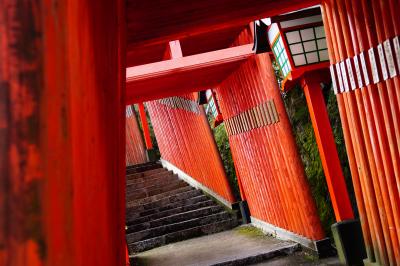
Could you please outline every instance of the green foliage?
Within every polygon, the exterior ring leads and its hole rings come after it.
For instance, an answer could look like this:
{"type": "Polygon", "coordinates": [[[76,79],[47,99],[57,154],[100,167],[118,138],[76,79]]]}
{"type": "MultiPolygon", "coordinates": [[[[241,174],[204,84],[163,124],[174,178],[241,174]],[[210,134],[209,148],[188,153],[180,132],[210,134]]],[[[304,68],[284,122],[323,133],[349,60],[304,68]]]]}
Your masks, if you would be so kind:
{"type": "Polygon", "coordinates": [[[325,99],[327,106],[327,111],[329,116],[332,129],[335,140],[337,150],[343,173],[346,183],[353,209],[355,213],[355,217],[358,217],[358,210],[356,202],[354,190],[352,182],[351,175],[345,144],[341,123],[336,97],[334,94],[332,89],[324,91],[325,99]]]}
{"type": "Polygon", "coordinates": [[[240,198],[240,194],[238,186],[237,178],[230,148],[230,145],[227,133],[223,124],[222,124],[217,127],[213,129],[213,131],[217,146],[220,153],[229,182],[235,196],[237,200],[240,198]]]}
{"type": "MultiPolygon", "coordinates": [[[[235,169],[230,147],[229,139],[225,127],[223,123],[215,128],[213,128],[213,132],[216,143],[227,175],[229,184],[236,199],[240,199],[240,193],[235,169]]],[[[207,117],[210,125],[214,125],[214,117],[208,112],[207,117]]]]}
{"type": "Polygon", "coordinates": [[[316,141],[304,94],[300,88],[294,88],[284,95],[284,100],[287,112],[292,126],[299,152],[305,168],[305,172],[311,187],[312,193],[316,201],[317,207],[325,232],[330,234],[330,226],[334,221],[334,215],[327,187],[316,141]]]}
{"type": "MultiPolygon", "coordinates": [[[[334,214],[326,182],[312,125],[307,106],[306,100],[301,88],[297,87],[284,94],[283,97],[288,115],[292,126],[299,152],[305,168],[305,172],[311,187],[313,196],[316,201],[317,207],[325,232],[329,235],[331,234],[330,226],[335,222],[334,214]]],[[[340,160],[342,164],[343,171],[349,188],[351,188],[351,179],[344,142],[336,99],[333,91],[328,89],[324,91],[325,100],[327,104],[327,109],[336,143],[340,160]]],[[[349,194],[352,195],[352,190],[349,194]]]]}
{"type": "Polygon", "coordinates": [[[264,232],[261,230],[253,226],[247,225],[243,225],[245,226],[240,226],[234,229],[234,232],[244,236],[255,238],[260,237],[264,237],[266,236],[264,232]]]}

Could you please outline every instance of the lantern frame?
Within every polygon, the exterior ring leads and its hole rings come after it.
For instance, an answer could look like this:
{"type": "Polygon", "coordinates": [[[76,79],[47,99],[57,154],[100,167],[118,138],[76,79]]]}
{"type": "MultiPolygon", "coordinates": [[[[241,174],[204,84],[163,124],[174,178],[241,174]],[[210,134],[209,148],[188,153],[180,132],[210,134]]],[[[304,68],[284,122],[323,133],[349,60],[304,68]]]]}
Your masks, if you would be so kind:
{"type": "Polygon", "coordinates": [[[283,78],[282,85],[282,90],[286,91],[293,87],[297,80],[306,72],[312,71],[320,69],[329,68],[329,59],[325,33],[323,24],[321,10],[318,6],[277,16],[270,18],[271,23],[268,27],[267,32],[270,45],[278,66],[283,78]],[[293,37],[287,35],[292,33],[293,37]]]}
{"type": "Polygon", "coordinates": [[[218,101],[216,95],[215,91],[212,89],[208,90],[207,90],[206,94],[207,98],[207,102],[206,113],[209,113],[211,110],[211,113],[215,119],[214,122],[213,126],[214,128],[221,124],[224,120],[222,114],[220,110],[218,101]]]}

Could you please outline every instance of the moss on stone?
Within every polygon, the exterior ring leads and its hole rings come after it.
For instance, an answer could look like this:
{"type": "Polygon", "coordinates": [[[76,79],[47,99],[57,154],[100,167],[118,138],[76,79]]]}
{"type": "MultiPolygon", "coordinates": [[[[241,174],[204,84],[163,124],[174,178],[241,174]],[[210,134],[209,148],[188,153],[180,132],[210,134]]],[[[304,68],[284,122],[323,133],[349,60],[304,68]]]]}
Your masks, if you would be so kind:
{"type": "Polygon", "coordinates": [[[262,237],[266,236],[261,230],[255,227],[251,226],[240,226],[234,229],[238,234],[251,237],[262,237]]]}

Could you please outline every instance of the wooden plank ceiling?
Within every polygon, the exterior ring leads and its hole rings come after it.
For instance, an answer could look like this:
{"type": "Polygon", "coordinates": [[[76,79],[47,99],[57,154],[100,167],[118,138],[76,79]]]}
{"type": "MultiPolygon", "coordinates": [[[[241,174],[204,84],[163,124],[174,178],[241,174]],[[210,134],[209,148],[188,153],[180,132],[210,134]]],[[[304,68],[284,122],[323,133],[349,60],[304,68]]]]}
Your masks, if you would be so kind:
{"type": "MultiPolygon", "coordinates": [[[[320,3],[320,0],[208,0],[194,1],[172,0],[127,0],[128,27],[127,38],[127,66],[130,67],[162,61],[166,58],[165,54],[169,41],[180,40],[183,56],[188,56],[205,53],[230,47],[241,31],[253,20],[280,14],[306,7],[320,3]]],[[[147,100],[169,96],[173,93],[181,93],[198,90],[209,86],[227,75],[239,66],[237,61],[228,64],[199,68],[197,73],[193,70],[186,73],[169,77],[164,76],[161,82],[154,80],[141,80],[141,85],[137,87],[127,84],[127,94],[129,101],[147,100]]]]}
{"type": "Polygon", "coordinates": [[[127,39],[129,47],[142,47],[145,45],[151,45],[155,43],[165,43],[172,40],[180,40],[182,38],[217,30],[237,27],[247,24],[253,20],[276,15],[299,9],[320,3],[320,0],[203,0],[199,1],[171,0],[127,0],[127,12],[128,28],[127,39]]]}
{"type": "MultiPolygon", "coordinates": [[[[182,49],[183,56],[187,56],[223,49],[230,47],[239,34],[247,25],[241,25],[241,26],[219,30],[211,31],[205,33],[179,38],[182,49]]],[[[129,67],[161,61],[166,58],[165,53],[168,47],[168,42],[163,42],[161,43],[155,43],[138,47],[132,46],[133,45],[128,46],[127,67],[129,67]]]]}

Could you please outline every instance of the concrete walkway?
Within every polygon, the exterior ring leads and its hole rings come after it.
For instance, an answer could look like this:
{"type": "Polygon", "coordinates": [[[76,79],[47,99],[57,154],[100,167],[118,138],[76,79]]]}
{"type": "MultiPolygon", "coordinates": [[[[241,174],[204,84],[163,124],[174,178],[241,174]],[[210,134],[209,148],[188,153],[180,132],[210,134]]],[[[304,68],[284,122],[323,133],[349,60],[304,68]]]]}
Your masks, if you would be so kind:
{"type": "MultiPolygon", "coordinates": [[[[249,265],[259,263],[276,257],[280,257],[295,253],[300,248],[298,244],[292,242],[284,241],[263,235],[258,229],[250,226],[242,226],[233,230],[188,240],[168,245],[137,254],[135,257],[138,266],[187,266],[191,265],[196,266],[223,265],[249,265]]],[[[292,263],[287,265],[295,265],[292,260],[288,262],[292,263]]],[[[286,265],[277,263],[276,265],[286,265]]],[[[268,264],[259,264],[263,266],[268,264]]]]}
{"type": "Polygon", "coordinates": [[[326,258],[321,260],[313,258],[308,255],[301,252],[297,252],[295,253],[287,256],[283,256],[277,257],[267,261],[260,263],[254,264],[251,266],[294,266],[292,265],[301,266],[341,266],[337,257],[326,258]]]}

